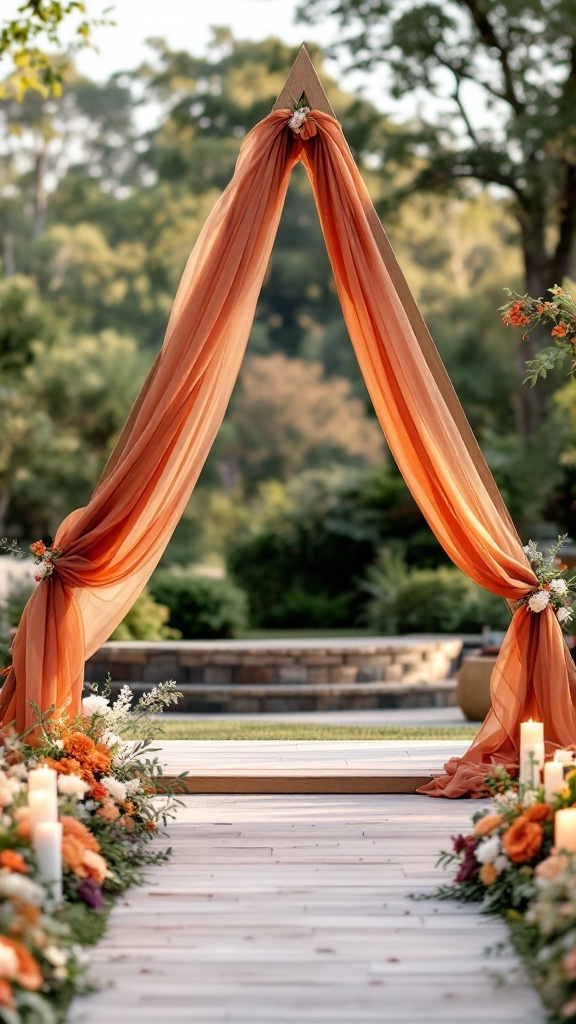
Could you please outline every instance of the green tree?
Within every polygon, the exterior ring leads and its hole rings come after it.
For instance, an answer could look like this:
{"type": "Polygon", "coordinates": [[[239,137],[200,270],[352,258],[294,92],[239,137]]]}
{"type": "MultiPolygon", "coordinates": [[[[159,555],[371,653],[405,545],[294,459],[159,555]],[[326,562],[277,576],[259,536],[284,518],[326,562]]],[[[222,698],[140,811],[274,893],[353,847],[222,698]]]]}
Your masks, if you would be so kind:
{"type": "Polygon", "coordinates": [[[30,89],[44,96],[60,94],[62,78],[59,57],[46,52],[43,48],[46,44],[61,46],[61,26],[73,26],[76,47],[90,45],[92,28],[104,22],[91,16],[84,0],[22,0],[16,16],[0,21],[0,68],[6,69],[7,75],[0,89],[0,94],[13,94],[20,100],[30,89]]]}
{"type": "MultiPolygon", "coordinates": [[[[369,69],[385,66],[392,97],[414,96],[419,102],[419,116],[390,132],[385,147],[387,173],[390,160],[413,172],[403,187],[403,193],[431,190],[453,190],[472,180],[500,188],[509,198],[509,206],[515,218],[523,256],[526,291],[539,296],[571,272],[576,230],[576,8],[572,0],[429,0],[399,4],[393,0],[306,0],[298,12],[303,19],[335,17],[343,30],[336,49],[347,53],[354,67],[369,69]]],[[[542,414],[543,393],[524,389],[517,405],[517,427],[525,439],[536,434],[542,414]]],[[[523,339],[518,335],[517,369],[519,379],[523,379],[525,362],[541,344],[538,338],[523,339]]]]}

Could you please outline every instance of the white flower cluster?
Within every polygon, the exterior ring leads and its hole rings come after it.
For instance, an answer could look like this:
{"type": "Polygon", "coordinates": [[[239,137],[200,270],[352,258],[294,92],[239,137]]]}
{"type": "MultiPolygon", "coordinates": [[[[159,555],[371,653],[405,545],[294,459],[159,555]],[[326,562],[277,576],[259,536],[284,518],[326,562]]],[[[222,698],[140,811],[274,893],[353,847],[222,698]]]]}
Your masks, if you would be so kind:
{"type": "Polygon", "coordinates": [[[63,795],[72,796],[81,799],[86,795],[90,788],[89,784],[84,781],[81,777],[73,773],[66,775],[59,773],[57,779],[58,792],[63,795]]]}
{"type": "Polygon", "coordinates": [[[21,783],[18,778],[9,776],[5,771],[0,771],[0,807],[6,807],[13,803],[14,796],[20,792],[21,787],[21,783]]]}
{"type": "Polygon", "coordinates": [[[2,871],[0,874],[0,896],[10,899],[18,899],[25,903],[29,903],[35,906],[43,906],[47,895],[45,889],[25,876],[16,872],[2,871]]]}
{"type": "Polygon", "coordinates": [[[550,592],[543,590],[539,590],[528,599],[528,606],[530,610],[536,613],[542,612],[547,606],[550,600],[550,592]]]}
{"type": "Polygon", "coordinates": [[[127,789],[125,784],[111,776],[101,778],[101,782],[113,800],[119,803],[123,803],[126,799],[127,793],[127,789]]]}
{"type": "Polygon", "coordinates": [[[475,854],[477,860],[482,864],[492,864],[498,874],[510,867],[511,863],[507,856],[501,852],[501,841],[499,836],[493,835],[482,840],[476,849],[475,854]]]}

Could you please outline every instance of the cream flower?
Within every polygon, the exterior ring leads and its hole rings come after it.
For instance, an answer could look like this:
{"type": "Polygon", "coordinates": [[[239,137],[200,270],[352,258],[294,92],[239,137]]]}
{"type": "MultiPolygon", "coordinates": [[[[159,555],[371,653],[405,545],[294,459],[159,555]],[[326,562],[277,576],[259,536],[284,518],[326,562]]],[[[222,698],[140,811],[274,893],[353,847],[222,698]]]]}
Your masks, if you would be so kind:
{"type": "Polygon", "coordinates": [[[541,613],[546,607],[550,600],[550,592],[543,590],[539,590],[528,599],[528,606],[532,612],[541,613]]]}
{"type": "Polygon", "coordinates": [[[86,794],[90,787],[81,777],[73,773],[66,775],[60,773],[57,780],[58,792],[63,795],[72,796],[82,799],[86,794]]]}
{"type": "Polygon", "coordinates": [[[549,586],[552,593],[557,595],[564,596],[568,591],[568,587],[566,582],[564,579],[558,578],[550,581],[549,586]]]}
{"type": "Polygon", "coordinates": [[[569,622],[572,618],[572,610],[566,607],[560,607],[555,614],[557,618],[560,623],[569,622]]]}
{"type": "Polygon", "coordinates": [[[499,854],[493,862],[494,867],[499,874],[503,871],[510,867],[511,863],[508,857],[504,854],[499,854]]]}
{"type": "Polygon", "coordinates": [[[492,864],[501,853],[501,842],[499,836],[491,836],[480,843],[475,851],[476,859],[482,864],[492,864]]]}
{"type": "Polygon", "coordinates": [[[14,872],[0,873],[0,895],[9,898],[19,899],[23,902],[38,906],[42,906],[46,898],[46,892],[44,888],[19,873],[14,872]]]}
{"type": "Polygon", "coordinates": [[[82,714],[88,716],[95,714],[105,715],[109,710],[109,700],[103,697],[95,694],[83,699],[82,704],[82,714]]]}
{"type": "Polygon", "coordinates": [[[126,785],[113,777],[105,777],[101,779],[102,786],[103,785],[110,795],[116,802],[121,803],[125,801],[127,793],[126,785]]]}
{"type": "Polygon", "coordinates": [[[15,977],[18,971],[18,958],[15,951],[12,947],[5,945],[0,939],[0,978],[11,979],[15,977]]]}

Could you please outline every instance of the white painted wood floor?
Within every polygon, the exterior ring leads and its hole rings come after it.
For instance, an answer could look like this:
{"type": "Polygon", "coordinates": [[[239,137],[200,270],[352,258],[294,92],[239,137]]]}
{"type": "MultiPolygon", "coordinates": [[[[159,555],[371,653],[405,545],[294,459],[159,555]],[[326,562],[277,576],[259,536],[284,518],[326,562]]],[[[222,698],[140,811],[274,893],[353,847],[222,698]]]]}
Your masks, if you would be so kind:
{"type": "Polygon", "coordinates": [[[510,950],[488,960],[481,951],[505,938],[506,927],[470,907],[432,900],[413,902],[409,893],[431,891],[445,876],[433,868],[438,851],[449,844],[450,835],[467,828],[475,805],[468,801],[434,800],[418,796],[344,795],[186,796],[178,818],[170,827],[174,856],[169,864],[149,871],[149,886],[131,892],[114,910],[108,935],[92,954],[92,976],[106,986],[94,996],[76,1002],[69,1017],[73,1024],[218,1024],[487,1024],[541,1024],[546,1020],[538,999],[510,950]],[[490,975],[497,970],[509,980],[496,988],[490,975]]]}

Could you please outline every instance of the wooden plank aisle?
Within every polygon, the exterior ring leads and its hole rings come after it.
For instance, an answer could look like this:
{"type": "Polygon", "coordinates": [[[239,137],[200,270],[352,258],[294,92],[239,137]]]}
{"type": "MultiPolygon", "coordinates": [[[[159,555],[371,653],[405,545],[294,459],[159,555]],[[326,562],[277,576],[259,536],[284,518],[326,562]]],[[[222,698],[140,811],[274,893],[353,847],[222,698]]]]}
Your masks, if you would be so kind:
{"type": "Polygon", "coordinates": [[[441,770],[444,763],[450,756],[462,754],[470,744],[464,741],[198,741],[165,741],[158,745],[160,759],[164,766],[164,778],[171,783],[183,771],[190,773],[183,783],[190,793],[412,793],[441,770]]]}
{"type": "Polygon", "coordinates": [[[433,869],[437,852],[456,831],[468,827],[472,805],[412,796],[328,795],[307,796],[187,796],[170,833],[175,855],[169,865],[150,870],[150,885],[130,893],[114,911],[108,935],[92,954],[92,975],[109,988],[74,1004],[72,1023],[179,1024],[432,1024],[543,1024],[545,1018],[535,994],[510,951],[486,961],[481,951],[505,938],[504,925],[478,914],[477,908],[432,900],[413,902],[409,893],[431,891],[443,876],[433,869]],[[495,987],[489,974],[496,969],[509,979],[504,987],[495,987]]]}

